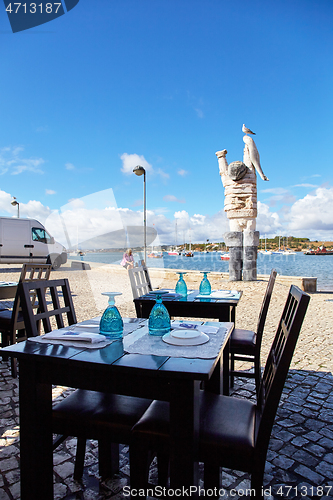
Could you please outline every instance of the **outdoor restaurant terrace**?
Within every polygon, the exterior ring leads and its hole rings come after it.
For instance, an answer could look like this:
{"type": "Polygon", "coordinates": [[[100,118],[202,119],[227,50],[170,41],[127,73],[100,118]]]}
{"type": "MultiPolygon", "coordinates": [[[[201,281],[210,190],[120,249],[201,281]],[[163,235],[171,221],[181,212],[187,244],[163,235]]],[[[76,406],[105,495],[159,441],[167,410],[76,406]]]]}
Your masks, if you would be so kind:
{"type": "MultiPolygon", "coordinates": [[[[333,463],[332,446],[333,442],[332,351],[331,323],[333,318],[332,305],[332,293],[327,292],[310,293],[311,298],[285,384],[269,442],[263,485],[266,499],[333,497],[333,463]]],[[[55,499],[119,499],[128,497],[130,484],[129,445],[120,445],[120,471],[113,477],[100,479],[98,466],[98,448],[96,440],[87,441],[83,478],[78,481],[73,479],[77,438],[68,438],[53,453],[53,482],[55,499]]],[[[116,266],[94,266],[89,270],[74,270],[67,266],[51,273],[51,280],[68,278],[78,323],[100,315],[105,308],[106,304],[100,293],[111,288],[123,292],[117,304],[123,318],[135,318],[137,314],[134,305],[131,287],[126,270],[116,266]]],[[[1,431],[0,468],[1,472],[0,495],[1,500],[20,499],[20,434],[19,403],[20,363],[18,369],[18,378],[13,378],[10,361],[2,360],[1,364],[0,407],[1,431]]],[[[232,283],[215,277],[211,279],[212,289],[238,289],[242,294],[236,309],[236,328],[255,329],[268,280],[268,276],[257,281],[232,283]]],[[[262,346],[262,366],[268,354],[290,285],[276,280],[267,316],[262,346]]],[[[223,468],[221,498],[239,498],[250,495],[250,477],[247,473],[223,468]]],[[[230,395],[256,402],[255,380],[235,377],[234,387],[230,389],[230,395]]],[[[18,281],[21,266],[3,267],[1,271],[2,280],[10,282],[18,281]]],[[[169,275],[167,279],[152,277],[152,288],[174,288],[176,278],[169,275]]],[[[159,497],[159,490],[154,488],[157,484],[157,467],[155,461],[150,470],[149,482],[151,497],[159,497]]],[[[52,396],[55,403],[72,393],[74,389],[58,385],[53,387],[52,396]]],[[[199,486],[204,489],[202,464],[199,465],[199,486]]],[[[189,288],[199,288],[199,282],[189,277],[189,288]]],[[[249,370],[249,364],[237,362],[237,370],[249,370]]],[[[42,489],[43,479],[36,471],[40,482],[38,487],[42,489]]]]}

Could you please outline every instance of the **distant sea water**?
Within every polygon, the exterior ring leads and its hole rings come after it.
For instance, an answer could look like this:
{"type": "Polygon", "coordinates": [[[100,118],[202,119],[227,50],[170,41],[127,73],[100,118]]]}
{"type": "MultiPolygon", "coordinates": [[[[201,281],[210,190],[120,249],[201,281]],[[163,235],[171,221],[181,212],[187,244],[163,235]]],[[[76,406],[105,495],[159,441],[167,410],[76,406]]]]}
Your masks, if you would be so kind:
{"type": "MultiPolygon", "coordinates": [[[[289,276],[317,277],[317,290],[333,291],[333,255],[323,256],[308,256],[299,251],[296,255],[282,255],[278,254],[266,255],[258,252],[257,269],[258,274],[269,274],[272,268],[275,268],[280,275],[289,276]]],[[[214,252],[204,253],[198,252],[194,252],[194,257],[190,258],[181,256],[170,256],[165,252],[163,258],[147,258],[147,263],[148,267],[205,271],[222,272],[228,272],[229,268],[229,261],[222,261],[220,253],[214,252]]],[[[120,264],[124,252],[92,252],[80,257],[75,257],[74,260],[82,259],[87,262],[94,262],[104,264],[120,264]]],[[[143,258],[143,255],[139,253],[134,254],[135,261],[143,258]]]]}

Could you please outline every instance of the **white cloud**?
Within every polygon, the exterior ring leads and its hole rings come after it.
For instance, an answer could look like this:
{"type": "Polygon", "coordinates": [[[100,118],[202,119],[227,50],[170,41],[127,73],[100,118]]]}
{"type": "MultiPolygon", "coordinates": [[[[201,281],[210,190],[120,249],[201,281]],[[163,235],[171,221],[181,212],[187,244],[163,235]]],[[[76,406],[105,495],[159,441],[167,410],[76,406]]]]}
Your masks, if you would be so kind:
{"type": "Polygon", "coordinates": [[[333,187],[325,188],[321,187],[316,189],[315,193],[308,194],[302,199],[297,200],[290,209],[288,228],[290,233],[297,235],[301,234],[307,236],[312,235],[318,239],[326,233],[327,236],[332,237],[333,227],[333,187]]]}
{"type": "Polygon", "coordinates": [[[197,108],[195,106],[194,110],[196,111],[198,117],[202,119],[203,117],[204,119],[204,114],[202,110],[203,109],[197,108]]]}
{"type": "Polygon", "coordinates": [[[167,202],[174,202],[181,203],[185,203],[185,200],[183,199],[177,199],[176,196],[172,195],[167,195],[163,197],[163,200],[167,202]]]}
{"type": "MultiPolygon", "coordinates": [[[[20,217],[24,217],[33,218],[38,220],[42,223],[51,212],[50,207],[45,206],[39,201],[35,200],[31,200],[27,203],[23,203],[18,200],[19,204],[20,213],[20,217]]],[[[0,190],[0,212],[2,216],[17,216],[17,207],[11,205],[12,195],[0,190]]]]}
{"type": "Polygon", "coordinates": [[[271,188],[260,190],[261,193],[266,193],[274,195],[270,197],[269,198],[269,204],[270,206],[274,206],[278,204],[290,205],[296,201],[296,197],[287,189],[283,188],[276,187],[278,188],[271,188]]]}
{"type": "Polygon", "coordinates": [[[192,94],[188,91],[187,92],[187,98],[190,106],[193,108],[197,115],[200,119],[204,118],[203,105],[203,100],[202,98],[198,98],[192,94]]]}
{"type": "Polygon", "coordinates": [[[144,157],[143,155],[123,153],[120,158],[121,158],[123,164],[121,170],[124,174],[129,175],[133,174],[133,169],[137,166],[139,165],[143,167],[147,172],[151,172],[153,171],[153,167],[147,161],[144,157]]]}
{"type": "Polygon", "coordinates": [[[280,234],[282,226],[279,216],[276,212],[271,212],[269,206],[266,204],[258,201],[258,212],[256,224],[257,229],[261,235],[266,234],[270,237],[280,234]]]}
{"type": "Polygon", "coordinates": [[[65,164],[65,168],[68,170],[75,170],[76,167],[71,163],[69,162],[65,164]]]}
{"type": "Polygon", "coordinates": [[[269,193],[280,196],[280,195],[284,195],[290,192],[287,189],[283,188],[268,188],[266,189],[261,189],[260,192],[265,193],[269,193]]]}
{"type": "Polygon", "coordinates": [[[12,175],[18,175],[26,171],[35,173],[40,174],[44,173],[40,167],[44,164],[44,160],[41,158],[27,158],[21,157],[21,153],[24,151],[24,147],[18,146],[16,147],[5,147],[0,150],[0,174],[5,174],[8,172],[12,175]]]}
{"type": "Polygon", "coordinates": [[[304,184],[297,184],[291,187],[297,187],[312,188],[317,188],[318,186],[319,185],[310,184],[306,183],[302,183],[304,184]]]}
{"type": "Polygon", "coordinates": [[[169,174],[165,172],[165,171],[160,168],[155,172],[162,178],[162,180],[166,181],[165,180],[169,179],[169,174]]]}
{"type": "Polygon", "coordinates": [[[2,213],[5,212],[12,214],[17,213],[17,208],[13,209],[15,208],[11,205],[12,197],[9,193],[7,193],[4,191],[0,190],[0,210],[2,213]]]}
{"type": "Polygon", "coordinates": [[[47,195],[52,195],[56,194],[56,191],[50,189],[46,189],[45,192],[47,195]]]}
{"type": "Polygon", "coordinates": [[[180,169],[179,171],[178,169],[178,173],[177,171],[178,175],[179,175],[183,177],[187,175],[188,175],[188,171],[184,170],[185,169],[180,169]]]}

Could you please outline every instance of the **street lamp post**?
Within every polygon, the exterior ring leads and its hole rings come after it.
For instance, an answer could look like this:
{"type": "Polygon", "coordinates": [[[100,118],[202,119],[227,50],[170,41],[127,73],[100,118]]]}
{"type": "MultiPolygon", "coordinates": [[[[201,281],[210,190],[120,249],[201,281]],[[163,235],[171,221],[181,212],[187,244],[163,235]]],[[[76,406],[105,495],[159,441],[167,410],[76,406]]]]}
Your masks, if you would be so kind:
{"type": "Polygon", "coordinates": [[[11,201],[12,206],[17,206],[18,210],[18,218],[20,217],[19,212],[19,202],[16,201],[16,197],[13,197],[12,203],[11,201]]]}
{"type": "Polygon", "coordinates": [[[146,265],[146,172],[143,166],[136,166],[133,170],[134,173],[138,176],[144,175],[144,261],[146,265]]]}

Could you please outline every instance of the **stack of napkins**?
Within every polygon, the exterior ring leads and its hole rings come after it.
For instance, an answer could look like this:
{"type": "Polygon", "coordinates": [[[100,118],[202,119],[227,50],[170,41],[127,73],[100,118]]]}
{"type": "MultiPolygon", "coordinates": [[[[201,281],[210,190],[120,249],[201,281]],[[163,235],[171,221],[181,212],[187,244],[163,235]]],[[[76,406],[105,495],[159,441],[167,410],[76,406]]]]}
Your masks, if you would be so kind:
{"type": "Polygon", "coordinates": [[[77,332],[70,330],[62,330],[64,331],[52,332],[42,335],[42,339],[56,340],[67,341],[65,340],[72,341],[80,341],[90,343],[96,343],[101,342],[106,340],[106,337],[103,335],[95,333],[80,331],[82,332],[77,332]]]}

